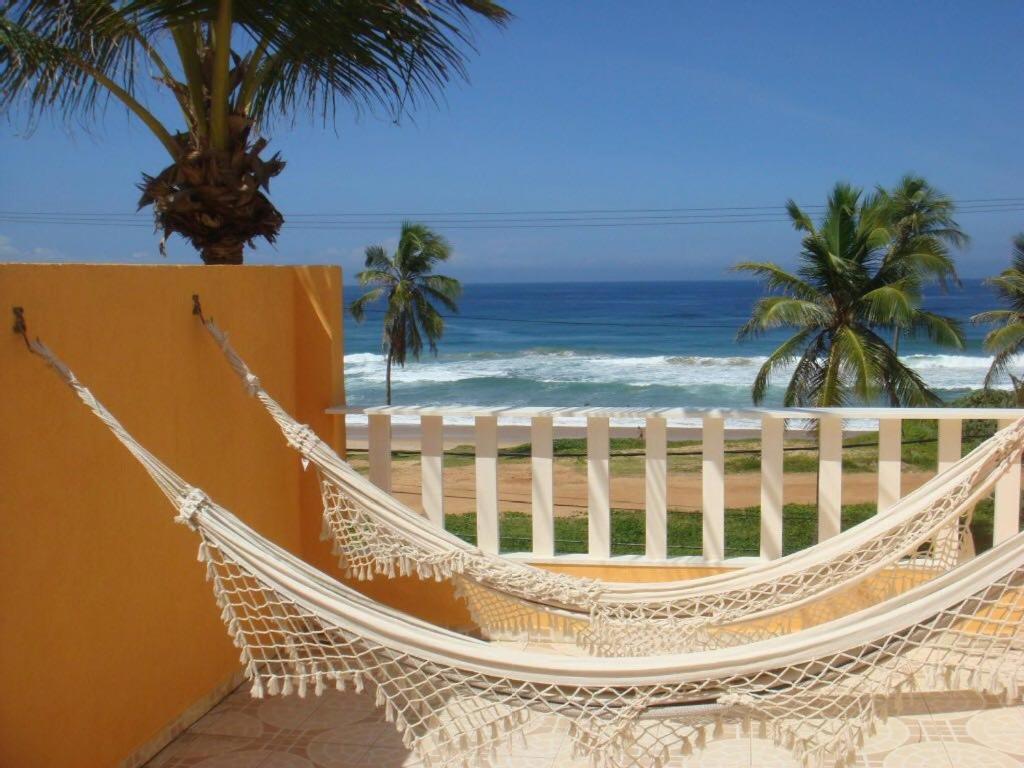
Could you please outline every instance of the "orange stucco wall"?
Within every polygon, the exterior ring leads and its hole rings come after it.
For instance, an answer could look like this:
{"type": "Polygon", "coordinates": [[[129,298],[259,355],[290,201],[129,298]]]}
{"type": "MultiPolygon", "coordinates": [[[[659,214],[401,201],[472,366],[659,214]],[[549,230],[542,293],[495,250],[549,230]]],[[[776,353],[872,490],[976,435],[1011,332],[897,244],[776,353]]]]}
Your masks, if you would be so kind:
{"type": "Polygon", "coordinates": [[[43,265],[0,265],[0,306],[6,327],[0,337],[0,521],[0,669],[4,670],[0,710],[0,766],[115,766],[160,735],[175,719],[229,681],[238,669],[237,651],[229,643],[195,554],[195,535],[173,523],[170,507],[134,460],[14,333],[9,332],[12,305],[23,305],[30,331],[50,345],[141,441],[188,480],[200,486],[263,533],[296,552],[314,544],[320,526],[315,486],[261,407],[246,394],[212,342],[190,314],[191,295],[199,292],[205,311],[221,323],[272,393],[317,431],[342,443],[342,426],[323,409],[342,400],[341,273],[333,267],[220,267],[43,265]]]}

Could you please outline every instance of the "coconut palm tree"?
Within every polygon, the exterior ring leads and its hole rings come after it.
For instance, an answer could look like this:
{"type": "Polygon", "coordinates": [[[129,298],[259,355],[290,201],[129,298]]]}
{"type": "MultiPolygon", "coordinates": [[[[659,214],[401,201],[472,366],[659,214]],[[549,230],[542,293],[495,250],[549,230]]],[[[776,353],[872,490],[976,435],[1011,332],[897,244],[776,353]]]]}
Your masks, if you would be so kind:
{"type": "Polygon", "coordinates": [[[382,107],[395,119],[424,98],[433,100],[452,77],[464,76],[471,18],[480,18],[503,25],[509,13],[492,0],[286,0],[239,2],[228,0],[17,0],[3,4],[0,19],[0,112],[25,112],[30,123],[50,111],[74,123],[94,119],[111,101],[121,104],[147,127],[170,156],[170,165],[154,175],[142,175],[140,207],[153,205],[157,229],[162,230],[161,251],[168,236],[177,233],[189,240],[207,263],[241,263],[244,246],[260,236],[273,243],[284,219],[267,197],[270,180],[285,168],[281,156],[260,157],[268,143],[265,135],[275,122],[310,115],[333,121],[339,101],[351,102],[356,107],[382,107]],[[177,108],[180,131],[146,105],[149,85],[172,96],[177,108]]]}
{"type": "MultiPolygon", "coordinates": [[[[898,326],[911,334],[923,333],[939,344],[962,348],[964,335],[955,320],[921,310],[921,277],[887,256],[893,235],[887,201],[879,194],[864,197],[859,189],[840,183],[834,187],[818,225],[791,200],[786,207],[795,229],[804,233],[798,268],[792,273],[771,262],[743,262],[734,268],[762,279],[770,294],[756,302],[751,318],[737,333],[741,340],[781,327],[796,331],[769,356],[755,378],[751,394],[756,405],[764,401],[772,375],[795,363],[784,397],[785,406],[842,406],[854,401],[868,403],[885,394],[891,402],[906,405],[931,405],[940,401],[914,370],[904,365],[880,333],[898,326]]],[[[909,236],[905,249],[913,253],[917,239],[909,236]]]]}
{"type": "MultiPolygon", "coordinates": [[[[984,381],[985,387],[990,387],[1000,375],[1009,374],[1009,363],[1018,355],[1024,352],[1024,232],[1014,238],[1011,266],[996,276],[985,281],[993,287],[997,295],[1009,308],[987,311],[972,316],[971,321],[977,324],[995,324],[999,326],[988,333],[983,342],[984,348],[995,355],[984,381]]],[[[1018,379],[1010,374],[1010,379],[1019,394],[1023,394],[1018,386],[1018,379]]]]}
{"type": "Polygon", "coordinates": [[[383,313],[382,349],[386,357],[386,402],[390,406],[392,398],[392,363],[404,367],[409,353],[418,361],[425,341],[432,353],[437,355],[437,344],[444,332],[444,318],[436,308],[435,303],[452,312],[458,312],[457,300],[461,293],[461,283],[453,278],[433,273],[434,266],[450,257],[451,247],[447,241],[424,225],[407,222],[402,225],[400,240],[393,257],[389,257],[385,248],[379,245],[368,247],[365,252],[365,269],[357,275],[360,285],[370,289],[350,304],[350,312],[357,322],[364,321],[367,306],[386,296],[386,307],[383,313]]]}
{"type": "MultiPolygon", "coordinates": [[[[955,219],[956,205],[952,198],[941,193],[920,176],[907,174],[890,190],[878,188],[877,193],[891,218],[892,238],[885,258],[897,263],[893,264],[922,281],[935,281],[943,290],[960,285],[951,248],[963,249],[970,241],[955,219]]],[[[893,330],[893,350],[898,353],[902,328],[898,324],[893,330]]]]}

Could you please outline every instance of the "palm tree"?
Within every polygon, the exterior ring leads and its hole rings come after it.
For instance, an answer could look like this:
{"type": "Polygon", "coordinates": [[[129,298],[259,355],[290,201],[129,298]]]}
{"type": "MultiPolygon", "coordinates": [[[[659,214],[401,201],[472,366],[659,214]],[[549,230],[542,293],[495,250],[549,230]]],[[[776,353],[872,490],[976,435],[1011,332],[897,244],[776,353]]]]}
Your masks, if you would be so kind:
{"type": "MultiPolygon", "coordinates": [[[[890,190],[878,189],[877,194],[888,208],[891,221],[892,237],[885,257],[910,274],[914,274],[922,281],[934,280],[945,291],[951,284],[959,287],[960,283],[950,248],[963,249],[970,241],[955,219],[956,205],[952,198],[939,192],[922,177],[907,174],[890,190]]],[[[893,330],[893,349],[898,355],[901,329],[898,324],[893,330]]]]}
{"type": "Polygon", "coordinates": [[[260,2],[149,0],[19,0],[6,3],[0,15],[0,112],[26,111],[30,125],[44,112],[56,112],[70,123],[92,119],[112,101],[119,102],[148,128],[170,156],[171,164],[154,176],[143,175],[139,208],[152,204],[157,228],[162,231],[161,252],[168,236],[177,232],[191,242],[206,263],[241,263],[244,246],[259,236],[273,243],[284,220],[267,196],[270,180],[285,168],[279,154],[260,158],[268,140],[261,136],[276,122],[308,114],[334,120],[339,100],[351,102],[356,108],[381,106],[396,119],[423,97],[433,100],[452,76],[464,76],[471,16],[503,24],[510,14],[492,0],[279,0],[260,2]],[[184,129],[177,131],[146,105],[145,91],[150,83],[173,96],[184,129]]]}
{"type": "Polygon", "coordinates": [[[369,246],[365,252],[365,269],[357,275],[361,286],[372,286],[363,295],[351,303],[350,312],[357,322],[364,321],[367,306],[386,295],[386,307],[383,318],[382,350],[386,355],[386,402],[390,406],[392,398],[391,376],[393,363],[404,367],[409,353],[418,361],[425,341],[433,354],[437,355],[437,344],[444,332],[444,319],[434,305],[435,301],[451,312],[458,312],[456,301],[462,291],[460,282],[454,278],[432,273],[436,263],[448,260],[452,251],[447,241],[424,225],[406,222],[402,226],[400,239],[394,257],[389,257],[383,246],[369,246]]]}
{"type": "MultiPolygon", "coordinates": [[[[939,344],[962,348],[964,335],[955,320],[921,310],[921,278],[888,254],[893,236],[888,203],[882,195],[863,197],[861,191],[842,182],[834,187],[818,226],[791,199],[786,207],[795,229],[804,233],[797,271],[790,272],[771,262],[743,262],[734,268],[761,278],[770,294],[756,303],[750,319],[737,334],[741,340],[778,328],[792,328],[796,332],[771,354],[756,375],[751,394],[756,405],[764,402],[771,377],[782,368],[795,364],[784,398],[785,406],[842,406],[855,400],[868,403],[885,394],[891,402],[906,405],[928,405],[940,402],[915,371],[904,365],[879,332],[899,326],[911,334],[923,333],[939,344]]],[[[905,248],[912,255],[917,239],[911,236],[905,248]]]]}
{"type": "MultiPolygon", "coordinates": [[[[1011,266],[999,275],[986,281],[1009,308],[988,311],[974,315],[970,320],[977,324],[1000,324],[988,333],[983,342],[984,348],[995,355],[984,381],[985,388],[990,387],[1001,374],[1009,374],[1008,365],[1014,357],[1024,352],[1024,232],[1014,238],[1011,266]]],[[[1016,377],[1009,375],[1018,394],[1024,394],[1020,391],[1016,377]]]]}

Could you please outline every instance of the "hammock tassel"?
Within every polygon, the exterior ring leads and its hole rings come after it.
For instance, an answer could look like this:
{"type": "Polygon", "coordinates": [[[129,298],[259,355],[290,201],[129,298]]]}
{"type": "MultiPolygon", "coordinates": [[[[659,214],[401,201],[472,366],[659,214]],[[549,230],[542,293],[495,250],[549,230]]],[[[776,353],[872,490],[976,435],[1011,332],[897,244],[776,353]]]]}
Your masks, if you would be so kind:
{"type": "Polygon", "coordinates": [[[268,681],[267,688],[267,692],[272,696],[278,695],[280,691],[279,684],[278,680],[276,675],[270,675],[268,681]]]}

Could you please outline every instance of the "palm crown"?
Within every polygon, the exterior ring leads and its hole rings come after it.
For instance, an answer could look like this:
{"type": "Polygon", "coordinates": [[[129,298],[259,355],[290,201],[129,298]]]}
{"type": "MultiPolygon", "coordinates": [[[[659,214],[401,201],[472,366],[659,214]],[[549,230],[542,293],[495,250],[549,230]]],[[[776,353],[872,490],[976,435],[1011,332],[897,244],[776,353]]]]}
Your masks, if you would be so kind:
{"type": "Polygon", "coordinates": [[[973,316],[972,322],[982,324],[998,324],[984,339],[984,348],[995,355],[985,379],[985,386],[990,387],[1000,375],[1008,373],[1009,364],[1014,357],[1024,352],[1024,232],[1014,239],[1011,266],[999,275],[987,281],[1007,308],[983,312],[973,316]]]}
{"type": "Polygon", "coordinates": [[[888,195],[878,193],[864,197],[859,189],[838,183],[829,197],[823,218],[818,225],[791,200],[786,208],[795,228],[804,233],[798,268],[794,273],[768,262],[743,262],[734,268],[760,277],[771,294],[755,303],[751,318],[737,334],[743,339],[785,326],[796,331],[770,355],[755,377],[752,393],[755,404],[764,401],[772,375],[795,364],[783,401],[786,406],[841,406],[855,400],[869,402],[885,394],[893,404],[924,405],[937,403],[939,399],[913,370],[903,364],[879,332],[899,328],[912,335],[923,334],[943,345],[961,347],[964,335],[955,321],[920,309],[923,275],[912,265],[936,263],[935,238],[903,229],[888,195]]]}
{"type": "Polygon", "coordinates": [[[492,0],[279,0],[264,2],[176,0],[23,0],[7,4],[0,18],[0,111],[25,107],[30,120],[54,110],[70,121],[93,116],[113,98],[142,120],[170,155],[172,163],[157,175],[142,177],[140,207],[153,204],[157,225],[166,236],[176,232],[190,240],[208,262],[241,262],[243,246],[259,236],[273,242],[284,220],[266,196],[270,180],[285,167],[278,154],[264,160],[259,157],[267,142],[254,134],[268,130],[275,120],[309,113],[332,119],[339,101],[386,109],[396,118],[422,98],[432,99],[452,76],[463,76],[471,15],[502,24],[509,14],[492,0]],[[143,91],[151,79],[174,96],[185,130],[174,131],[145,105],[143,91]]]}
{"type": "Polygon", "coordinates": [[[391,372],[392,362],[404,367],[409,354],[418,360],[425,343],[434,355],[445,326],[444,320],[435,303],[452,312],[458,312],[456,301],[461,293],[461,285],[457,279],[432,273],[437,263],[447,261],[451,253],[449,242],[423,225],[407,222],[402,225],[400,240],[393,257],[389,257],[383,246],[369,246],[365,253],[365,269],[358,274],[359,284],[370,289],[350,304],[350,312],[359,323],[364,320],[368,305],[387,296],[383,319],[382,347],[387,359],[387,403],[391,404],[391,372]]]}

